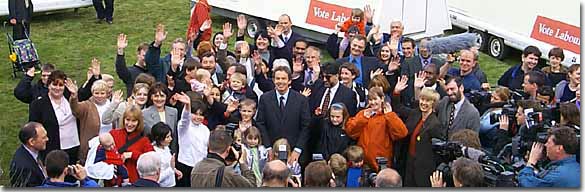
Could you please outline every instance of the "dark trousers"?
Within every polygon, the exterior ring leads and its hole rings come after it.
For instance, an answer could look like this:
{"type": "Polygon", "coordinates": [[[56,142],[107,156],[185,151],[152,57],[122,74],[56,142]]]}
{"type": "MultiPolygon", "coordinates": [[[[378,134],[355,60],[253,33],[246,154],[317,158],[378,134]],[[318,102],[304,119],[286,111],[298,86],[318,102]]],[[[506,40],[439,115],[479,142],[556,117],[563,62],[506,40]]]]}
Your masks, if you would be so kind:
{"type": "Polygon", "coordinates": [[[176,161],[176,167],[180,172],[181,170],[183,177],[180,179],[175,180],[177,181],[175,186],[178,187],[191,187],[190,178],[191,172],[193,168],[180,162],[176,161]]]}
{"type": "Polygon", "coordinates": [[[97,15],[97,19],[104,19],[107,21],[111,21],[113,20],[114,4],[114,0],[91,0],[93,1],[93,5],[96,10],[97,15]],[[105,7],[104,5],[105,2],[105,7]]]}
{"type": "Polygon", "coordinates": [[[24,26],[22,23],[17,23],[17,24],[13,26],[13,38],[14,40],[25,39],[27,38],[27,35],[30,35],[30,23],[28,22],[24,22],[24,26]],[[26,36],[25,34],[26,31],[26,36]]]}

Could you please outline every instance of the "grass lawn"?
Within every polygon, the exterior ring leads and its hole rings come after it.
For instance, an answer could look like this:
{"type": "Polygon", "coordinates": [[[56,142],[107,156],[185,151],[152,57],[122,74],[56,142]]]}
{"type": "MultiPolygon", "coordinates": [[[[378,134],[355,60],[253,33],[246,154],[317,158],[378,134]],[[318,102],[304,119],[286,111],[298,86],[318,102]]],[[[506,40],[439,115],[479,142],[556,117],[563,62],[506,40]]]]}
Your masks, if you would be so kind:
{"type": "MultiPolygon", "coordinates": [[[[170,40],[179,37],[184,37],[189,18],[189,1],[181,0],[146,1],[134,0],[126,0],[124,1],[116,1],[113,25],[95,23],[95,12],[92,7],[80,9],[77,15],[70,10],[68,10],[48,15],[42,14],[34,17],[31,27],[32,35],[31,39],[35,42],[42,62],[48,62],[56,65],[58,69],[63,70],[80,84],[85,81],[85,73],[93,56],[97,58],[102,62],[102,73],[107,73],[116,76],[114,70],[114,62],[116,51],[116,38],[119,33],[124,33],[128,35],[129,45],[126,51],[127,62],[130,64],[135,62],[135,47],[141,42],[149,42],[153,40],[156,23],[164,23],[168,32],[167,40],[163,45],[163,52],[168,52],[170,40]]],[[[0,153],[0,166],[4,172],[0,179],[0,185],[8,185],[8,166],[14,152],[20,143],[17,137],[18,130],[28,119],[28,105],[20,102],[13,95],[13,90],[20,79],[11,79],[11,65],[7,58],[8,52],[6,38],[1,38],[0,49],[4,54],[0,55],[0,74],[4,74],[0,78],[0,109],[3,113],[0,117],[0,145],[2,149],[0,153]]],[[[518,59],[507,60],[503,62],[493,59],[483,53],[480,57],[480,66],[488,75],[489,82],[494,85],[500,75],[512,64],[518,63],[518,59]]],[[[226,21],[222,18],[214,16],[214,31],[220,31],[220,25],[226,21]]],[[[114,89],[125,89],[123,83],[118,80],[114,89]]],[[[332,59],[324,56],[323,61],[332,59]]],[[[235,21],[231,23],[236,26],[235,21]]]]}

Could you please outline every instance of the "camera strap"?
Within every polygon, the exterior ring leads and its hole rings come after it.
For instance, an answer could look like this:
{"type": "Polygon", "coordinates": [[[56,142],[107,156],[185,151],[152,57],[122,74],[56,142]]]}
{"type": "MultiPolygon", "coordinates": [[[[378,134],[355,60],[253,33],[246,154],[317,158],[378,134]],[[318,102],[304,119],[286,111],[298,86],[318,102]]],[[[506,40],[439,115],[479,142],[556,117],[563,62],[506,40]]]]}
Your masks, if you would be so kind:
{"type": "Polygon", "coordinates": [[[220,169],[219,167],[216,174],[215,185],[213,186],[217,187],[221,187],[221,186],[223,179],[224,172],[225,166],[221,166],[220,169]]]}

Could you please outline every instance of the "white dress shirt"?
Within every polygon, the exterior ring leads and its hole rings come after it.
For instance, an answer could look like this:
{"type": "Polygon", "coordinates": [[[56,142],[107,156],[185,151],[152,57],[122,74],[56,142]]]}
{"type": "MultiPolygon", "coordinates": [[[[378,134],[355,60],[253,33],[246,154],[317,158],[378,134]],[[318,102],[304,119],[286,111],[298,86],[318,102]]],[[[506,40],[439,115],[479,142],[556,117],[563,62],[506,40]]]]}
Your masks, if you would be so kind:
{"type": "Polygon", "coordinates": [[[178,161],[188,166],[192,167],[207,156],[207,149],[208,141],[210,133],[209,129],[203,124],[195,125],[191,120],[191,116],[190,109],[186,109],[186,105],[182,112],[181,119],[178,124],[178,143],[180,147],[178,157],[178,161]]]}
{"type": "Polygon", "coordinates": [[[172,155],[168,145],[163,148],[158,147],[154,141],[152,144],[155,151],[159,155],[161,162],[160,172],[159,183],[161,187],[171,187],[175,186],[175,172],[173,168],[171,166],[172,155]]]}

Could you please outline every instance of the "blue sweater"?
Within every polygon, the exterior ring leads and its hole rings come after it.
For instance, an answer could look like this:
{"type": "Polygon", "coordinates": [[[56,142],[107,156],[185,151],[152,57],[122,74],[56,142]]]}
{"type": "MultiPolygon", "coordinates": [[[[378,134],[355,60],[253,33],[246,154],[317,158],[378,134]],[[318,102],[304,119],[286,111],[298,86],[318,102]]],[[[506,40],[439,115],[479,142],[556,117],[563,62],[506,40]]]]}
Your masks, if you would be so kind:
{"type": "MultiPolygon", "coordinates": [[[[76,183],[62,182],[51,182],[48,177],[41,186],[39,186],[37,187],[44,188],[50,188],[69,187],[78,187],[78,184],[76,183]]],[[[93,180],[87,177],[82,181],[80,181],[81,185],[81,187],[99,187],[99,185],[93,180]]]]}

